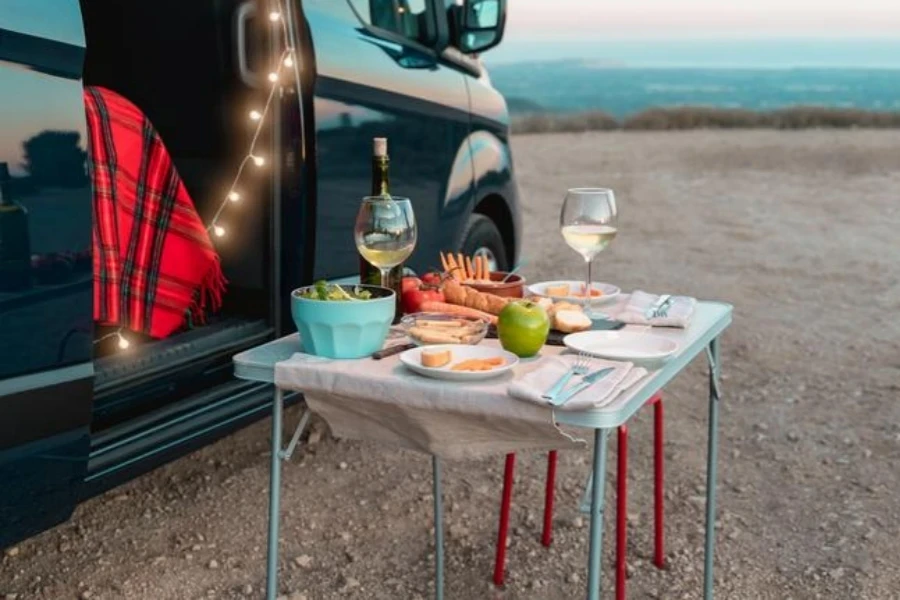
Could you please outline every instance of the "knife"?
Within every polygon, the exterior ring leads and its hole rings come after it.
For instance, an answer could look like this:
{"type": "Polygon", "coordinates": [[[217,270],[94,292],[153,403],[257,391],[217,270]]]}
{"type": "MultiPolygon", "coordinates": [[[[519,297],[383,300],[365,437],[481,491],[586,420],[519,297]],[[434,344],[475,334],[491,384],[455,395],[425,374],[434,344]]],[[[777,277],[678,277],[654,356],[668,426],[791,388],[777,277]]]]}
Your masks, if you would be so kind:
{"type": "Polygon", "coordinates": [[[553,400],[548,403],[553,406],[561,406],[571,398],[611,373],[616,369],[613,368],[604,368],[587,375],[577,384],[564,392],[553,400]]]}
{"type": "Polygon", "coordinates": [[[393,346],[377,351],[372,354],[372,358],[375,360],[379,360],[402,352],[416,347],[416,344],[412,343],[406,343],[393,346]]]}
{"type": "Polygon", "coordinates": [[[660,296],[656,302],[645,312],[645,318],[649,320],[655,317],[660,309],[671,299],[671,295],[665,294],[660,296]]]}

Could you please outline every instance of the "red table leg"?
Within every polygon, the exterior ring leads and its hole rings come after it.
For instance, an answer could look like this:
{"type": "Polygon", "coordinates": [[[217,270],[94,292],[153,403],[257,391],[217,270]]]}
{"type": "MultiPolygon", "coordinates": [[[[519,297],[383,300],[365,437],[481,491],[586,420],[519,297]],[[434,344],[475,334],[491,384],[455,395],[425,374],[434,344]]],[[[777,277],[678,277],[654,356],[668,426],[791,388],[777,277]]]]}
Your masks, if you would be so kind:
{"type": "Polygon", "coordinates": [[[654,564],[661,569],[665,568],[664,539],[664,412],[661,395],[656,395],[653,401],[654,405],[654,513],[655,541],[654,564]]]}
{"type": "Polygon", "coordinates": [[[555,478],[557,462],[557,451],[553,450],[548,453],[548,461],[546,483],[544,514],[542,537],[542,544],[546,547],[551,546],[552,536],[552,526],[553,510],[555,487],[555,478]]]}
{"type": "Polygon", "coordinates": [[[510,453],[506,455],[502,496],[498,535],[495,559],[494,577],[493,578],[494,583],[499,586],[503,585],[504,578],[506,547],[513,480],[515,457],[515,453],[510,453]]]}
{"type": "Polygon", "coordinates": [[[618,427],[617,468],[617,503],[616,526],[616,556],[615,560],[616,582],[615,587],[617,600],[625,600],[626,594],[626,565],[627,543],[627,472],[628,450],[628,430],[626,425],[622,425],[618,427]]]}

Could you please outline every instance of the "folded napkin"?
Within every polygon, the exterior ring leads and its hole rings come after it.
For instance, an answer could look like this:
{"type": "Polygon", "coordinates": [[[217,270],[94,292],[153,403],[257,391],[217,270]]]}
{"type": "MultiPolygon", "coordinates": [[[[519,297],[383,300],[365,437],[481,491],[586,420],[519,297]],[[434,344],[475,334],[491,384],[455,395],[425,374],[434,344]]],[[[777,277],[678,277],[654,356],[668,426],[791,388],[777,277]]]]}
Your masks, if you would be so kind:
{"type": "Polygon", "coordinates": [[[635,324],[668,327],[685,328],[689,325],[696,306],[696,299],[685,296],[673,296],[665,316],[648,319],[646,315],[648,311],[659,300],[660,295],[646,293],[638,290],[632,293],[627,303],[617,317],[619,321],[629,324],[635,324]]]}
{"type": "MultiPolygon", "coordinates": [[[[586,389],[572,397],[562,406],[553,408],[560,410],[581,411],[601,407],[613,401],[621,393],[649,373],[646,369],[635,367],[631,362],[619,362],[592,358],[588,373],[610,367],[616,369],[586,389]]],[[[550,404],[540,396],[555,383],[578,360],[576,355],[561,355],[543,358],[543,364],[521,378],[514,381],[508,388],[508,394],[515,398],[548,406],[550,404]]],[[[581,377],[575,376],[570,381],[566,389],[581,381],[581,377]]]]}

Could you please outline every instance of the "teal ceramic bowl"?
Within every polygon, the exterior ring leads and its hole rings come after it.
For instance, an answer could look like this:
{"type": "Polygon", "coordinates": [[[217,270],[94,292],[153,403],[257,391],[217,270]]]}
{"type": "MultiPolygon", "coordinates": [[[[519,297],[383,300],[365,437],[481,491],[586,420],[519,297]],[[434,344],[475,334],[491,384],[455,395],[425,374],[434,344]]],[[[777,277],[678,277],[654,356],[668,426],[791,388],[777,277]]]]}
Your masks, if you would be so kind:
{"type": "Polygon", "coordinates": [[[338,359],[354,359],[368,356],[381,349],[387,337],[395,312],[396,304],[394,292],[388,288],[368,285],[359,286],[372,291],[372,300],[358,301],[326,301],[306,299],[299,295],[309,288],[301,288],[292,292],[291,303],[292,316],[301,338],[304,351],[313,355],[338,359]]]}

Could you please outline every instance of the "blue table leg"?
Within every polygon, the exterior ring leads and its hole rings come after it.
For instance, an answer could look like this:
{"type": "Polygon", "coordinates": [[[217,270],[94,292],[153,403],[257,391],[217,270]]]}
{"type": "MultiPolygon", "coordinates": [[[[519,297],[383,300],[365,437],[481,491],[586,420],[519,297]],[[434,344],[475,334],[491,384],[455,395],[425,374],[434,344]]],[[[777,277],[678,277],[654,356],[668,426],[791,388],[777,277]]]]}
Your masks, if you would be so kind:
{"type": "Polygon", "coordinates": [[[589,560],[588,569],[588,600],[599,600],[602,594],[601,579],[602,567],[601,563],[602,549],[603,523],[608,429],[596,429],[594,437],[594,445],[591,508],[589,560]]]}
{"type": "Polygon", "coordinates": [[[434,508],[435,552],[435,598],[438,600],[443,600],[444,576],[444,559],[443,526],[442,490],[441,479],[441,465],[437,456],[433,455],[432,459],[433,465],[433,486],[434,508]]]}
{"type": "Polygon", "coordinates": [[[280,512],[279,508],[280,500],[281,453],[282,437],[283,391],[276,387],[274,392],[271,443],[270,489],[267,573],[266,600],[275,600],[277,596],[278,580],[278,545],[280,512]]]}
{"type": "Polygon", "coordinates": [[[707,354],[709,365],[709,409],[706,496],[706,520],[704,566],[704,599],[709,600],[713,599],[713,580],[716,500],[718,428],[718,416],[720,395],[719,382],[720,365],[719,354],[719,339],[715,338],[711,341],[707,350],[707,354]]]}

